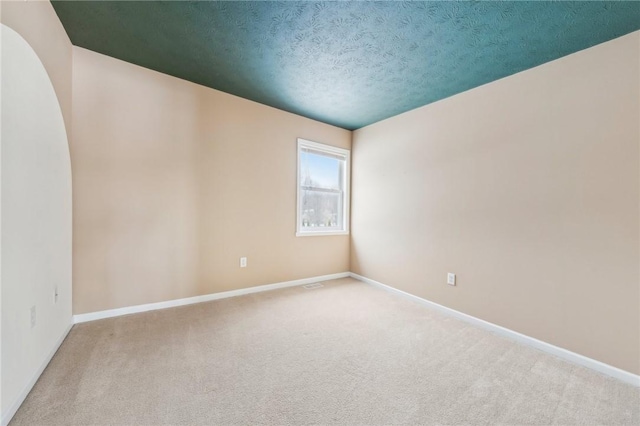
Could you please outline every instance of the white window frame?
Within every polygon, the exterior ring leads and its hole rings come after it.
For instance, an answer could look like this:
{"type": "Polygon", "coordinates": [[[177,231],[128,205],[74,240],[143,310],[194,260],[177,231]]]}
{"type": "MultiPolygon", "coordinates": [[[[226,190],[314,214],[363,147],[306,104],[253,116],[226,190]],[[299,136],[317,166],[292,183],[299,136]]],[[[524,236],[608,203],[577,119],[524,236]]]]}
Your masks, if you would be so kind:
{"type": "Polygon", "coordinates": [[[349,213],[350,201],[350,151],[348,150],[307,140],[299,138],[297,140],[297,183],[296,181],[297,192],[296,236],[316,236],[345,235],[349,235],[349,221],[350,217],[349,213]],[[343,212],[342,229],[338,229],[332,228],[324,230],[320,228],[312,231],[307,228],[302,227],[302,219],[301,215],[302,211],[301,170],[301,154],[305,148],[311,150],[332,155],[342,156],[345,159],[344,164],[342,180],[344,184],[343,193],[343,212]]]}

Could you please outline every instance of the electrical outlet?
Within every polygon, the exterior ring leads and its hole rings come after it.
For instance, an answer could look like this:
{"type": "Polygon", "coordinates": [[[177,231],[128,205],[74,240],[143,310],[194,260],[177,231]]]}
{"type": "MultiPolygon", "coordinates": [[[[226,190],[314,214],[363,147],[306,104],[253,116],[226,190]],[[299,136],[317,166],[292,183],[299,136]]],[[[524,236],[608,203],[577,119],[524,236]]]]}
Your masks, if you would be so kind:
{"type": "Polygon", "coordinates": [[[453,286],[457,285],[456,284],[456,275],[452,273],[448,273],[447,278],[447,284],[453,286]]]}
{"type": "Polygon", "coordinates": [[[31,328],[34,328],[36,325],[36,305],[32,306],[30,310],[30,314],[31,328]]]}
{"type": "Polygon", "coordinates": [[[240,267],[243,268],[247,267],[247,257],[241,257],[240,260],[240,267]]]}

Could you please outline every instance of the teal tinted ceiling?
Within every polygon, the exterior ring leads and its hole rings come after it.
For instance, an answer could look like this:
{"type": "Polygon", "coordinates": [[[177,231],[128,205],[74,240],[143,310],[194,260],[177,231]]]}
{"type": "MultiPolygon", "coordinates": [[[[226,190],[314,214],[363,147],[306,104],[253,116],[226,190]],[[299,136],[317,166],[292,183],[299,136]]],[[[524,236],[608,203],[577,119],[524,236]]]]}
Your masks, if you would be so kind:
{"type": "Polygon", "coordinates": [[[438,100],[640,29],[640,2],[267,2],[256,2],[54,1],[53,5],[74,44],[123,60],[278,108],[349,129],[354,129],[438,100]]]}

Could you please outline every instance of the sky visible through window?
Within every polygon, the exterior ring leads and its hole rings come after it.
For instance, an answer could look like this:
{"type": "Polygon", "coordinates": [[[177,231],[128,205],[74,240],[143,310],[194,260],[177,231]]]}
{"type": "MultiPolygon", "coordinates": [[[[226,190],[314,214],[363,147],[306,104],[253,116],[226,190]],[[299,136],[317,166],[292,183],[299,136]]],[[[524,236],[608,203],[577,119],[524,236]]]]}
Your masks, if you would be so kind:
{"type": "Polygon", "coordinates": [[[303,183],[309,178],[313,182],[314,186],[330,189],[340,189],[340,170],[339,168],[340,160],[330,157],[310,152],[302,152],[301,157],[302,171],[301,178],[303,183]]]}
{"type": "Polygon", "coordinates": [[[298,144],[299,166],[299,174],[297,226],[297,234],[327,234],[338,232],[347,233],[345,220],[348,200],[345,180],[348,179],[348,151],[312,142],[299,139],[298,144]]]}

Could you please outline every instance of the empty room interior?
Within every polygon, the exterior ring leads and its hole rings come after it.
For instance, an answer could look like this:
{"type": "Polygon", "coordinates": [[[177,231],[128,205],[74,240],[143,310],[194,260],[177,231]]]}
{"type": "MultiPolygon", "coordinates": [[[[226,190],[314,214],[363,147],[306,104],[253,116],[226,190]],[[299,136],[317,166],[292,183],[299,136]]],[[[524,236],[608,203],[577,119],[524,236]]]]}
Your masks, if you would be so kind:
{"type": "Polygon", "coordinates": [[[0,425],[481,425],[640,425],[640,1],[435,2],[411,1],[26,1],[0,1],[0,178],[0,425]]]}

